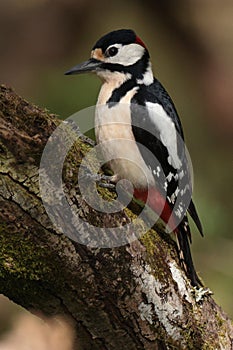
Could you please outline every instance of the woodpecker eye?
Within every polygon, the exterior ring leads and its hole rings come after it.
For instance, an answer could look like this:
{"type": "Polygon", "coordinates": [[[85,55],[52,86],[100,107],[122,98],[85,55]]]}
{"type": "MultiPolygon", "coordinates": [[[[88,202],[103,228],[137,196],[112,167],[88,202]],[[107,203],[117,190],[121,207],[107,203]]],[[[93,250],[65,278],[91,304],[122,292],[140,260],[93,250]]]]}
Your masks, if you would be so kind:
{"type": "Polygon", "coordinates": [[[110,47],[106,52],[106,56],[110,57],[115,56],[118,52],[118,48],[117,48],[113,46],[114,47],[110,47]]]}

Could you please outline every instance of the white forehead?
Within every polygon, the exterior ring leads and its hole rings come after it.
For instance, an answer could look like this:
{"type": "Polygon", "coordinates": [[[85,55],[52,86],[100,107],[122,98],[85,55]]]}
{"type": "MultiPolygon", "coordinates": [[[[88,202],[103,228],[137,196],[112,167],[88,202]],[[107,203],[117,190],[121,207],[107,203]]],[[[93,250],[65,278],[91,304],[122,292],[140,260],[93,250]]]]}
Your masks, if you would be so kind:
{"type": "Polygon", "coordinates": [[[115,56],[111,57],[107,57],[104,61],[110,63],[121,64],[125,66],[128,66],[133,64],[137,62],[143,55],[145,51],[145,50],[142,46],[138,44],[133,43],[131,44],[125,45],[119,44],[115,44],[108,47],[108,49],[111,47],[117,47],[119,51],[118,52],[115,56]]]}

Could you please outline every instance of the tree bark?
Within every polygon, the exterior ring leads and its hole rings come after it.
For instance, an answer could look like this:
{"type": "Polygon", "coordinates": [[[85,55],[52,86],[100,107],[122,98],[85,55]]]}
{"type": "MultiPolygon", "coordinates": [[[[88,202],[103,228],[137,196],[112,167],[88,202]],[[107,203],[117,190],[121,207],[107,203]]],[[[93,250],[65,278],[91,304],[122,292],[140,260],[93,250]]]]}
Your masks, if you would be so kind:
{"type": "MultiPolygon", "coordinates": [[[[1,85],[0,90],[0,278],[0,292],[32,312],[39,311],[47,315],[61,314],[72,318],[80,349],[232,349],[233,331],[230,320],[207,292],[192,288],[180,266],[175,246],[170,238],[160,230],[150,230],[140,238],[120,247],[112,248],[92,248],[78,243],[61,233],[51,222],[42,203],[39,188],[39,168],[41,156],[49,137],[59,124],[55,116],[25,101],[9,88],[1,85]]],[[[137,215],[128,209],[114,215],[99,213],[85,203],[80,194],[77,179],[78,167],[82,158],[90,149],[90,143],[79,139],[71,150],[64,166],[63,176],[68,200],[76,211],[86,222],[105,227],[119,226],[129,222],[137,215]]],[[[104,196],[114,196],[108,189],[101,189],[104,196]]],[[[86,225],[82,224],[79,231],[85,232],[86,225]]]]}

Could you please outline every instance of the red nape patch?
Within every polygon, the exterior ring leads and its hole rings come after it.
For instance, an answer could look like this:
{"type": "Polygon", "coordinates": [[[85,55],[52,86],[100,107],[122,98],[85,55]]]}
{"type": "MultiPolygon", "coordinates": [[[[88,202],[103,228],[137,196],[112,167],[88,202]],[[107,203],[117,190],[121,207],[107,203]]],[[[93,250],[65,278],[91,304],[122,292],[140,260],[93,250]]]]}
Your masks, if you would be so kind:
{"type": "Polygon", "coordinates": [[[146,47],[146,46],[141,39],[137,36],[136,35],[135,43],[140,45],[144,47],[145,49],[146,47]]]}
{"type": "Polygon", "coordinates": [[[148,205],[154,212],[158,214],[163,221],[167,224],[169,221],[169,227],[172,231],[176,232],[177,228],[176,220],[169,204],[159,191],[158,191],[153,187],[151,187],[147,190],[134,189],[134,197],[139,200],[148,205]]]}

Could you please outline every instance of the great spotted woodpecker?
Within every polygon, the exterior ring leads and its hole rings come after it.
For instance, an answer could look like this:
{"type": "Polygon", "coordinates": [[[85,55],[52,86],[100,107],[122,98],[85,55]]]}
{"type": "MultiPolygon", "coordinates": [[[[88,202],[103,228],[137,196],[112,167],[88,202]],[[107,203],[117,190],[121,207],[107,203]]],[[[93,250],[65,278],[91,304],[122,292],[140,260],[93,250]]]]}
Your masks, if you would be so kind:
{"type": "Polygon", "coordinates": [[[130,143],[115,142],[102,150],[106,159],[112,158],[110,165],[115,175],[115,179],[127,178],[134,185],[134,197],[148,204],[155,212],[159,212],[162,219],[171,226],[177,237],[180,253],[187,275],[190,279],[193,286],[201,286],[202,284],[195,270],[191,255],[189,243],[191,236],[187,215],[188,211],[202,235],[202,226],[193,202],[191,198],[192,188],[185,150],[182,126],[175,107],[170,97],[162,85],[153,75],[149,53],[143,41],[131,30],[122,29],[108,33],[97,41],[92,50],[90,59],[74,67],[64,74],[76,74],[86,72],[95,72],[103,82],[99,95],[97,104],[105,108],[97,108],[95,122],[96,141],[104,146],[105,141],[118,140],[130,140],[130,143]],[[129,161],[122,159],[122,149],[129,161]],[[149,149],[155,157],[149,156],[145,149],[149,149]],[[144,107],[138,109],[139,105],[144,107]]]}

